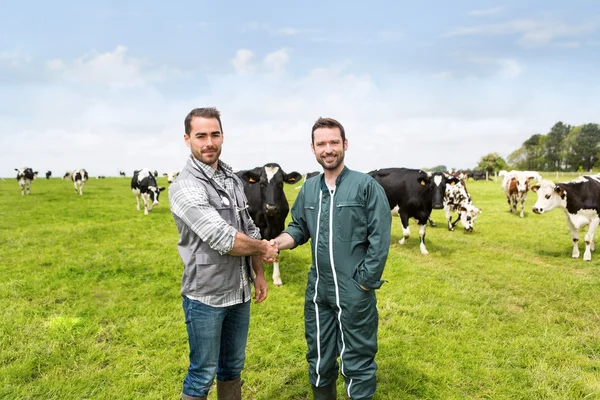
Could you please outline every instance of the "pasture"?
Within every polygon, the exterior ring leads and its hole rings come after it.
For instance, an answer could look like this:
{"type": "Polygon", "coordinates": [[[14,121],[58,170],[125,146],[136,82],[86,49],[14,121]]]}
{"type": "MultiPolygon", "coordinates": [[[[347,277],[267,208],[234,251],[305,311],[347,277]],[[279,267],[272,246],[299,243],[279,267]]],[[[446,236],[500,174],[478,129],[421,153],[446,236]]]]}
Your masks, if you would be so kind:
{"type": "MultiPolygon", "coordinates": [[[[470,181],[467,185],[475,205],[483,209],[471,234],[464,233],[461,226],[448,233],[442,210],[432,213],[438,227],[427,227],[427,258],[419,253],[417,226],[411,223],[411,237],[403,247],[397,244],[402,232],[397,217],[393,220],[392,243],[384,277],[388,282],[378,291],[379,324],[378,391],[374,399],[600,399],[600,253],[595,253],[591,262],[570,259],[572,244],[562,211],[556,210],[541,216],[530,212],[537,196],[529,192],[524,219],[510,213],[499,182],[470,181]]],[[[71,181],[35,179],[29,196],[21,196],[16,178],[0,182],[0,399],[178,399],[187,363],[187,340],[179,293],[182,266],[176,247],[178,236],[164,191],[159,205],[147,216],[135,209],[135,199],[129,188],[130,178],[89,179],[83,196],[75,195],[71,181]]],[[[253,306],[243,390],[244,400],[311,399],[307,375],[303,320],[304,291],[311,251],[308,245],[281,254],[282,288],[272,286],[270,266],[266,267],[270,292],[266,302],[253,306]]],[[[285,187],[290,204],[298,193],[291,184],[285,187]]],[[[342,381],[338,379],[338,399],[345,399],[342,381]]],[[[166,187],[166,178],[159,177],[159,184],[166,187]]],[[[209,399],[217,399],[214,389],[209,399]]]]}

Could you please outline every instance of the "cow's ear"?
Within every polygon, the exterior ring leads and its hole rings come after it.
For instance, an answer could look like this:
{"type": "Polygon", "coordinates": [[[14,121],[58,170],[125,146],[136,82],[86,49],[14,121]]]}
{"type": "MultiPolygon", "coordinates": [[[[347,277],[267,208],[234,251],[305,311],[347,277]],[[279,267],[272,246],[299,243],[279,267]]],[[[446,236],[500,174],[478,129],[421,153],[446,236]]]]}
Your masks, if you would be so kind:
{"type": "Polygon", "coordinates": [[[454,177],[449,179],[448,180],[448,184],[449,182],[451,186],[453,186],[461,181],[458,178],[454,177]]]}
{"type": "Polygon", "coordinates": [[[418,181],[421,185],[426,185],[427,181],[427,179],[422,177],[420,177],[419,176],[418,181]]]}
{"type": "Polygon", "coordinates": [[[565,198],[566,194],[563,188],[557,185],[556,187],[555,185],[554,191],[559,194],[559,196],[563,199],[565,198]]]}
{"type": "Polygon", "coordinates": [[[251,183],[255,183],[260,181],[260,175],[251,170],[247,171],[246,171],[242,174],[241,179],[247,182],[251,183]]]}
{"type": "Polygon", "coordinates": [[[284,174],[284,181],[287,183],[295,183],[301,180],[302,179],[302,175],[297,172],[294,171],[294,172],[288,174],[284,174]]]}
{"type": "Polygon", "coordinates": [[[463,206],[462,206],[458,209],[462,212],[466,212],[468,210],[463,206]]]}
{"type": "Polygon", "coordinates": [[[531,187],[531,189],[533,192],[537,192],[539,190],[540,186],[539,185],[535,185],[531,187]]]}
{"type": "Polygon", "coordinates": [[[532,181],[533,179],[534,181],[534,177],[528,177],[527,181],[528,183],[532,181]]]}
{"type": "Polygon", "coordinates": [[[167,188],[163,187],[159,187],[158,190],[159,188],[159,192],[163,191],[167,188]]]}

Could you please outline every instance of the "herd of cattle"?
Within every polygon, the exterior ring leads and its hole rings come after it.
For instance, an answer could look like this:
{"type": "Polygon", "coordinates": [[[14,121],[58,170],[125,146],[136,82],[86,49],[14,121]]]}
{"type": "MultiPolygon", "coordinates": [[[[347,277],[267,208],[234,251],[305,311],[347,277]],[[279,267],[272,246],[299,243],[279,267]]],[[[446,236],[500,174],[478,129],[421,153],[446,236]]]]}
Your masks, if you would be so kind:
{"type": "MultiPolygon", "coordinates": [[[[430,215],[433,209],[444,209],[448,230],[452,232],[460,221],[466,232],[473,232],[474,222],[483,210],[474,205],[466,186],[468,178],[481,179],[482,174],[467,174],[463,172],[427,172],[415,169],[399,168],[386,168],[368,172],[384,189],[393,215],[399,215],[402,228],[402,239],[398,242],[403,245],[410,236],[409,221],[412,217],[419,225],[420,250],[423,255],[428,254],[425,241],[427,223],[435,227],[430,215]]],[[[574,245],[572,257],[579,258],[578,241],[579,237],[578,230],[589,225],[585,238],[586,248],[583,259],[589,262],[594,246],[594,235],[600,221],[600,175],[580,177],[570,182],[555,184],[551,181],[542,179],[541,175],[534,171],[501,171],[502,185],[511,213],[517,213],[520,206],[520,217],[524,217],[524,205],[529,189],[537,193],[538,199],[533,208],[533,213],[542,214],[555,208],[563,209],[567,216],[567,221],[574,245]]],[[[289,205],[283,189],[283,183],[293,184],[319,176],[319,172],[308,173],[304,177],[297,172],[285,173],[277,163],[271,163],[249,170],[237,171],[236,175],[242,180],[250,214],[265,239],[269,240],[282,233],[289,210],[289,205]]],[[[144,206],[144,214],[148,214],[159,202],[159,194],[166,189],[157,185],[158,172],[145,168],[134,172],[131,182],[131,189],[136,197],[137,209],[140,210],[140,197],[144,206]]],[[[16,169],[22,195],[30,193],[30,185],[37,175],[31,168],[16,169]]],[[[83,187],[88,178],[86,169],[78,169],[65,174],[64,178],[72,180],[76,193],[83,195],[83,187]]],[[[274,263],[273,284],[281,285],[279,265],[274,263]]],[[[169,184],[174,182],[180,172],[177,170],[163,174],[169,184]]],[[[52,177],[49,170],[45,177],[52,177]]],[[[120,170],[120,176],[126,175],[120,170]]],[[[483,179],[488,179],[484,172],[483,179]]]]}

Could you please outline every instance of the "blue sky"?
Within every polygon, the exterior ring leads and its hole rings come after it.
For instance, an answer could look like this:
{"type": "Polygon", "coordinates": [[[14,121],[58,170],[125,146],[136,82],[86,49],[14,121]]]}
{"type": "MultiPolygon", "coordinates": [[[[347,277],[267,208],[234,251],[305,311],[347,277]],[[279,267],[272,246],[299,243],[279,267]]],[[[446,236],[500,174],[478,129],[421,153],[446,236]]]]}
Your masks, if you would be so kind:
{"type": "Polygon", "coordinates": [[[221,109],[225,133],[223,159],[236,168],[249,168],[269,162],[279,162],[285,170],[309,171],[319,169],[310,150],[310,126],[319,115],[336,118],[345,126],[349,142],[347,166],[363,171],[391,166],[472,168],[483,154],[496,151],[505,157],[533,133],[545,133],[559,120],[574,125],[600,121],[600,3],[593,1],[465,1],[391,2],[305,1],[283,6],[281,2],[104,1],[92,5],[81,2],[0,1],[0,150],[0,176],[14,176],[14,168],[25,166],[62,175],[65,170],[84,167],[93,175],[116,175],[119,168],[129,172],[146,166],[163,172],[183,166],[188,150],[183,141],[183,118],[194,107],[215,106],[221,109]]]}

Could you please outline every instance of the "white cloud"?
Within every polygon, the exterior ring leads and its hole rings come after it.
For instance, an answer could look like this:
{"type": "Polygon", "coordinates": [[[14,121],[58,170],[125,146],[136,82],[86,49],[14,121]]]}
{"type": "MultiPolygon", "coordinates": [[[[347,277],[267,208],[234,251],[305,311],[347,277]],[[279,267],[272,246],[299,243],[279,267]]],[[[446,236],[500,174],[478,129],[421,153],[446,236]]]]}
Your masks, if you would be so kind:
{"type": "Polygon", "coordinates": [[[31,58],[20,53],[15,51],[0,51],[0,68],[18,68],[30,62],[31,62],[31,58]]]}
{"type": "Polygon", "coordinates": [[[246,49],[238,49],[235,56],[231,61],[231,63],[235,69],[236,72],[241,75],[247,75],[253,73],[256,68],[252,61],[254,57],[254,53],[250,50],[246,49]]]}
{"type": "MultiPolygon", "coordinates": [[[[350,145],[346,162],[351,169],[366,170],[391,166],[422,167],[442,164],[459,168],[473,167],[482,155],[494,151],[506,156],[534,132],[546,132],[558,119],[574,124],[594,120],[600,100],[600,88],[581,91],[566,82],[556,87],[542,86],[536,88],[511,79],[521,73],[522,67],[514,58],[471,60],[497,69],[497,74],[486,79],[458,78],[449,71],[441,71],[441,79],[432,79],[431,75],[397,75],[379,80],[367,74],[354,74],[350,64],[326,65],[299,75],[274,73],[294,61],[288,49],[279,49],[264,57],[262,61],[273,67],[255,74],[241,75],[232,70],[208,77],[206,86],[190,95],[167,96],[149,82],[144,85],[105,91],[87,90],[79,85],[49,84],[9,88],[4,95],[11,100],[0,113],[0,148],[5,149],[0,164],[0,176],[12,176],[14,168],[27,165],[39,171],[50,169],[57,175],[76,167],[85,167],[94,175],[116,175],[119,168],[127,171],[147,167],[163,172],[182,166],[189,152],[183,141],[183,118],[192,108],[215,105],[221,110],[225,134],[223,159],[237,168],[249,168],[270,161],[279,162],[286,171],[296,170],[303,172],[319,168],[310,150],[310,128],[319,115],[339,119],[346,129],[350,145]],[[32,109],[37,111],[34,119],[29,115],[32,109]]],[[[247,49],[243,60],[251,60],[255,53],[247,49]]],[[[59,71],[73,66],[54,62],[59,71]]]]}
{"type": "Polygon", "coordinates": [[[472,35],[519,35],[518,42],[521,46],[528,47],[533,47],[549,45],[554,41],[560,39],[565,39],[586,36],[594,33],[600,25],[600,21],[593,21],[585,23],[566,23],[561,21],[551,20],[519,19],[503,23],[483,25],[467,27],[459,27],[454,29],[448,33],[449,36],[472,35]]]}
{"type": "Polygon", "coordinates": [[[468,14],[472,16],[489,16],[496,15],[502,12],[504,8],[500,7],[494,7],[496,8],[482,9],[469,11],[468,14]]]}
{"type": "Polygon", "coordinates": [[[162,81],[171,78],[181,77],[184,72],[164,66],[151,68],[147,63],[140,59],[128,56],[128,49],[120,44],[115,50],[102,53],[92,53],[81,57],[72,62],[65,61],[59,58],[50,60],[46,64],[48,71],[68,81],[76,83],[99,85],[104,85],[115,88],[143,86],[149,82],[162,81]]]}
{"type": "Polygon", "coordinates": [[[284,69],[290,58],[290,49],[284,48],[268,54],[264,59],[263,64],[270,70],[278,74],[282,73],[284,69]]]}

